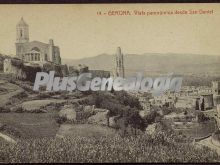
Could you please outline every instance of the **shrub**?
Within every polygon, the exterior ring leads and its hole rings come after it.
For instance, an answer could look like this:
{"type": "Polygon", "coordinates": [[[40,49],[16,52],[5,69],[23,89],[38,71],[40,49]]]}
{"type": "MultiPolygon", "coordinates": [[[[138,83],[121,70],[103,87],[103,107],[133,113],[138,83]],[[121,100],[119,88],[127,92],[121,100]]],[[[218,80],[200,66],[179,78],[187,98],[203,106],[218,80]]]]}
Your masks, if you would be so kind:
{"type": "Polygon", "coordinates": [[[39,93],[38,97],[39,99],[50,98],[51,95],[48,93],[39,93]]]}
{"type": "Polygon", "coordinates": [[[8,105],[4,105],[6,106],[0,107],[0,112],[2,113],[6,113],[10,112],[10,107],[8,105]]]}
{"type": "Polygon", "coordinates": [[[198,115],[198,122],[201,122],[199,123],[209,120],[209,118],[205,116],[202,112],[200,112],[196,115],[198,115]]]}
{"type": "Polygon", "coordinates": [[[15,112],[19,113],[23,112],[23,108],[20,106],[16,106],[14,110],[15,112]]]}
{"type": "Polygon", "coordinates": [[[67,121],[67,117],[65,116],[61,116],[57,115],[53,118],[55,118],[55,120],[58,124],[62,124],[66,122],[67,121]]]}
{"type": "Polygon", "coordinates": [[[160,114],[155,110],[154,110],[150,112],[145,118],[147,124],[153,124],[151,123],[155,122],[156,118],[158,122],[158,120],[160,120],[159,118],[160,114]]]}
{"type": "Polygon", "coordinates": [[[142,107],[139,102],[138,99],[134,97],[127,94],[128,93],[124,91],[112,92],[114,93],[109,92],[105,92],[101,91],[102,92],[94,92],[90,95],[84,100],[79,103],[89,105],[94,105],[98,108],[108,109],[109,111],[109,117],[114,116],[119,116],[119,118],[124,118],[115,123],[119,123],[118,124],[117,128],[124,130],[124,127],[127,127],[129,123],[134,128],[143,130],[145,126],[144,120],[140,117],[138,111],[143,108],[142,107]],[[126,121],[122,124],[121,122],[122,120],[126,121]]]}

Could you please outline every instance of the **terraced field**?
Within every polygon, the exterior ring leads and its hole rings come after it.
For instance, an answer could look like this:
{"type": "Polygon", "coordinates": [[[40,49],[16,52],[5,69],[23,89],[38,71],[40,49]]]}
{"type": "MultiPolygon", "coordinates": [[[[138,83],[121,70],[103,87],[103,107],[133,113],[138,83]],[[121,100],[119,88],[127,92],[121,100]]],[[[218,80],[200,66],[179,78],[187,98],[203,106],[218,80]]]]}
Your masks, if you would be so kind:
{"type": "Polygon", "coordinates": [[[59,128],[54,118],[56,114],[56,112],[52,113],[0,113],[0,121],[1,123],[6,125],[6,132],[16,137],[26,138],[30,138],[32,137],[36,138],[47,137],[54,137],[59,128]]]}
{"type": "Polygon", "coordinates": [[[0,107],[3,107],[12,97],[17,95],[23,92],[25,91],[20,87],[14,84],[10,83],[9,82],[4,80],[0,80],[0,107]]]}
{"type": "Polygon", "coordinates": [[[93,137],[108,136],[112,136],[116,134],[116,132],[115,130],[108,127],[100,126],[101,125],[84,124],[73,124],[75,125],[69,124],[62,124],[57,134],[58,137],[73,137],[77,136],[86,137],[93,137]]]}

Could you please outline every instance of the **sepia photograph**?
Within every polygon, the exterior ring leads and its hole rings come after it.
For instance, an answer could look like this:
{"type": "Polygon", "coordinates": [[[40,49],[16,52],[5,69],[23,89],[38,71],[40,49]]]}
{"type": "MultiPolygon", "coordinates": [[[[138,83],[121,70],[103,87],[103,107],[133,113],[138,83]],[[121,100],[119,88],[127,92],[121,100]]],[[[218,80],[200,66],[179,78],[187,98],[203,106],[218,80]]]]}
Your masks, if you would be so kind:
{"type": "Polygon", "coordinates": [[[0,4],[0,153],[0,163],[216,163],[220,162],[220,4],[202,3],[197,4],[187,3],[180,4],[176,3],[138,4],[0,4]]]}

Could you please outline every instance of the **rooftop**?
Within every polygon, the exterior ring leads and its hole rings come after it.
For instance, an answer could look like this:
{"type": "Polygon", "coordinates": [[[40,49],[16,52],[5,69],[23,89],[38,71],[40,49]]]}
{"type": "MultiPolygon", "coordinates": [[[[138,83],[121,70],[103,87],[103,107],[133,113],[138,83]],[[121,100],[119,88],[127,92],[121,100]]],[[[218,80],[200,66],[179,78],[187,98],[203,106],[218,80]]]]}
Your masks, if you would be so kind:
{"type": "Polygon", "coordinates": [[[28,24],[24,21],[23,16],[19,22],[18,22],[17,26],[28,26],[28,24]]]}

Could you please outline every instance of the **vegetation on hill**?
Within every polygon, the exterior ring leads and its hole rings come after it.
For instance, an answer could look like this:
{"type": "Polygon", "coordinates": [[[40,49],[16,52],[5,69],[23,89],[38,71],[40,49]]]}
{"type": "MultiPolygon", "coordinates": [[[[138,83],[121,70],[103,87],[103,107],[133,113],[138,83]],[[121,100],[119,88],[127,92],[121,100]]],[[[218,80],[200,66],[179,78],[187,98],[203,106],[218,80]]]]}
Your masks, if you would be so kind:
{"type": "MultiPolygon", "coordinates": [[[[105,92],[90,92],[78,92],[70,94],[62,92],[46,93],[27,93],[30,95],[20,95],[17,102],[25,98],[29,106],[33,108],[35,102],[40,102],[43,104],[47,99],[56,98],[67,100],[66,104],[77,104],[77,106],[88,105],[94,105],[98,108],[105,109],[109,111],[108,117],[115,117],[116,127],[119,131],[105,126],[96,127],[95,124],[88,125],[80,123],[69,123],[72,129],[66,129],[62,121],[57,125],[56,115],[64,105],[56,103],[45,105],[46,113],[23,113],[3,113],[0,116],[1,122],[4,121],[0,131],[10,135],[17,140],[17,144],[11,144],[0,139],[0,162],[13,163],[47,163],[60,162],[64,163],[87,162],[218,162],[220,158],[218,154],[205,147],[197,147],[193,145],[188,137],[183,137],[183,134],[178,134],[160,120],[165,115],[179,110],[167,107],[153,107],[153,110],[143,118],[139,114],[142,107],[136,97],[129,95],[126,91],[115,92],[117,91],[105,92]],[[156,125],[153,133],[144,131],[152,125],[156,125]],[[35,101],[29,102],[28,97],[34,95],[35,101]],[[107,132],[108,136],[103,134],[107,132]],[[96,136],[88,136],[91,134],[96,136]]],[[[88,118],[89,114],[84,114],[83,118],[88,118]]],[[[200,116],[202,122],[205,116],[200,116]]],[[[9,106],[14,106],[13,101],[9,106]]],[[[185,115],[190,112],[188,110],[185,115]]]]}
{"type": "Polygon", "coordinates": [[[179,139],[172,134],[169,134],[165,132],[160,132],[154,135],[143,135],[134,137],[132,136],[122,138],[121,136],[108,137],[104,136],[92,138],[78,136],[61,138],[52,138],[30,139],[19,141],[15,144],[0,143],[0,162],[24,163],[50,163],[54,162],[59,163],[84,162],[218,162],[220,158],[218,154],[205,147],[200,148],[196,148],[192,145],[188,143],[175,143],[175,138],[179,139]]]}
{"type": "Polygon", "coordinates": [[[142,130],[146,127],[145,122],[145,120],[141,118],[138,112],[142,109],[142,107],[139,102],[137,98],[131,96],[126,92],[124,91],[116,92],[115,91],[111,93],[107,92],[95,92],[91,93],[88,97],[81,102],[81,104],[91,105],[95,105],[98,108],[108,109],[110,111],[109,116],[109,117],[113,116],[117,116],[117,121],[118,128],[124,129],[129,125],[135,128],[142,130]]]}

